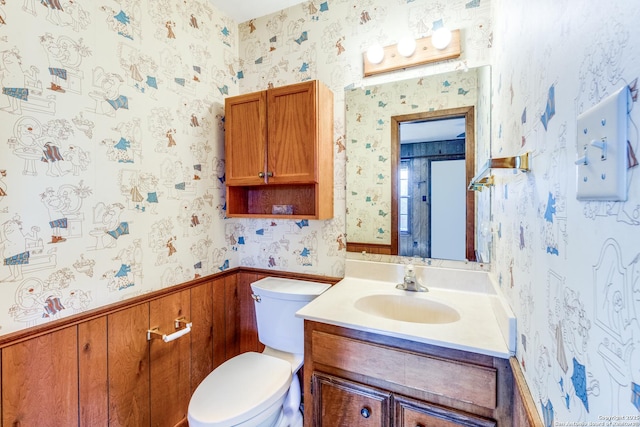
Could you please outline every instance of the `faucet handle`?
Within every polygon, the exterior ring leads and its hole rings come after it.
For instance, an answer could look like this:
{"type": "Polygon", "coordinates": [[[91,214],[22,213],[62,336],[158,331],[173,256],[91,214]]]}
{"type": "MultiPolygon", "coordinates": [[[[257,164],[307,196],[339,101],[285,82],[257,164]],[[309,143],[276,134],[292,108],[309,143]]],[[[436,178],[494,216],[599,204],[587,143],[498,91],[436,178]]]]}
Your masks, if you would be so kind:
{"type": "Polygon", "coordinates": [[[414,265],[412,264],[407,264],[405,267],[405,278],[408,277],[414,277],[415,275],[414,265]]]}

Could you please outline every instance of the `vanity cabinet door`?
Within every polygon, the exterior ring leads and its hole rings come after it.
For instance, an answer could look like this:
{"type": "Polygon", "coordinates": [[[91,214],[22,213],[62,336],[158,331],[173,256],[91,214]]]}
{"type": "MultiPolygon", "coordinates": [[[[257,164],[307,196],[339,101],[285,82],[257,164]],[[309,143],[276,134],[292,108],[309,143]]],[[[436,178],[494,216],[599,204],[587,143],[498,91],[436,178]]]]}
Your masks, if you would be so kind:
{"type": "Polygon", "coordinates": [[[356,383],[329,376],[313,373],[313,387],[314,427],[336,427],[340,426],[359,427],[385,427],[390,425],[391,394],[356,383]]]}
{"type": "Polygon", "coordinates": [[[410,399],[398,396],[395,396],[395,427],[457,427],[461,426],[474,427],[497,427],[495,421],[479,417],[449,408],[444,407],[410,399]]]}

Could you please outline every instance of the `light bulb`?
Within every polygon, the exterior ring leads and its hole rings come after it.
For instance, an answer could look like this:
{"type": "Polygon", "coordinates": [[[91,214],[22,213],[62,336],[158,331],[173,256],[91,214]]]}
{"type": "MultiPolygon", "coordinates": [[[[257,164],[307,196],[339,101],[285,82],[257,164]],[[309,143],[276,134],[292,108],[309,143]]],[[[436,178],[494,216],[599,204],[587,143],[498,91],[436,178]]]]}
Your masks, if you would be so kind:
{"type": "Polygon", "coordinates": [[[444,49],[448,46],[451,41],[452,37],[451,31],[445,27],[441,27],[434,31],[431,37],[432,44],[436,49],[440,50],[444,49]]]}
{"type": "Polygon", "coordinates": [[[384,51],[383,47],[379,44],[378,45],[377,43],[368,48],[368,49],[366,53],[367,58],[370,63],[374,64],[378,64],[383,61],[384,55],[384,51]]]}
{"type": "Polygon", "coordinates": [[[410,57],[415,51],[416,45],[416,41],[413,37],[405,36],[400,39],[397,45],[397,49],[399,54],[405,57],[410,57]]]}

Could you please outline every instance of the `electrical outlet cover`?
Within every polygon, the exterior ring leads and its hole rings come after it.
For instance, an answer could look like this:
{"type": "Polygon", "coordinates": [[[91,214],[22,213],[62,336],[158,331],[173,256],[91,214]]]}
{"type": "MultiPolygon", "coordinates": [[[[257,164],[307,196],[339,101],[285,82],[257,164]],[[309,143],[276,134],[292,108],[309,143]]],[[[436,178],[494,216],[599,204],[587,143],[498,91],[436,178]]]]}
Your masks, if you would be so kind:
{"type": "Polygon", "coordinates": [[[580,160],[576,161],[577,169],[577,187],[576,196],[578,200],[615,201],[627,201],[627,151],[628,129],[628,108],[629,88],[625,86],[587,111],[579,115],[577,121],[577,149],[580,160]]]}

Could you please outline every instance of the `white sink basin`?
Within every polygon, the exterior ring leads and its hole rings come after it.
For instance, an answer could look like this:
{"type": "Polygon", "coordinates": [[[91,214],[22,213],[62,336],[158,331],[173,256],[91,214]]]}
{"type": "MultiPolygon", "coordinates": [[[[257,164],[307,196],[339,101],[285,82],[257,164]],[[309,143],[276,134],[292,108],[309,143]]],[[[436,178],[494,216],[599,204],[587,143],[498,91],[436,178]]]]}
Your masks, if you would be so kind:
{"type": "Polygon", "coordinates": [[[355,308],[365,313],[387,319],[416,323],[437,324],[451,323],[460,320],[460,315],[457,310],[445,304],[424,298],[415,296],[394,295],[384,294],[376,294],[362,297],[355,301],[355,308]]]}

